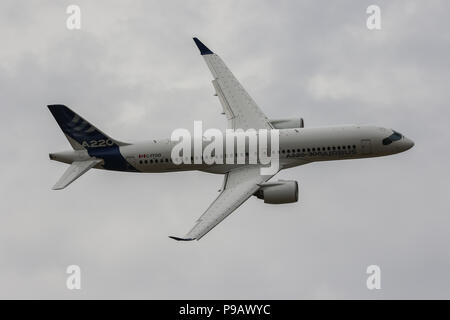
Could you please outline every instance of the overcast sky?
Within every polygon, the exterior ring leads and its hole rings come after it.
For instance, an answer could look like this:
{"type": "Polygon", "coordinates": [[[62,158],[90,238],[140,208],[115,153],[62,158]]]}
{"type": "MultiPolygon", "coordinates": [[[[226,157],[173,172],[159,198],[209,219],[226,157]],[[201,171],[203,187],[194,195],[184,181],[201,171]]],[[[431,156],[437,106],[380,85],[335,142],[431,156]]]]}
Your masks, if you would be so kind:
{"type": "Polygon", "coordinates": [[[0,220],[0,298],[142,298],[165,299],[236,298],[243,299],[356,298],[450,298],[449,126],[450,122],[449,1],[418,1],[95,1],[10,1],[0,3],[0,85],[2,150],[0,220]],[[61,192],[50,190],[67,166],[48,159],[48,153],[71,149],[45,105],[56,103],[66,104],[116,139],[130,142],[170,136],[174,128],[193,128],[193,120],[204,120],[204,127],[225,128],[226,124],[212,86],[212,78],[191,37],[196,36],[221,56],[269,118],[303,117],[307,127],[351,123],[378,125],[396,129],[417,143],[414,148],[404,153],[382,158],[309,164],[281,172],[276,178],[298,180],[300,187],[300,202],[275,207],[253,197],[199,242],[181,243],[169,239],[167,235],[184,235],[217,195],[223,177],[199,172],[160,174],[123,173],[92,170],[61,192]],[[82,267],[82,290],[69,291],[66,287],[66,266],[74,264],[82,267]],[[366,27],[366,7],[372,3],[381,7],[382,30],[370,32],[366,27]],[[369,291],[366,287],[366,267],[373,264],[381,266],[381,290],[369,291]],[[81,30],[69,31],[66,26],[68,4],[78,4],[81,9],[81,30]]]}

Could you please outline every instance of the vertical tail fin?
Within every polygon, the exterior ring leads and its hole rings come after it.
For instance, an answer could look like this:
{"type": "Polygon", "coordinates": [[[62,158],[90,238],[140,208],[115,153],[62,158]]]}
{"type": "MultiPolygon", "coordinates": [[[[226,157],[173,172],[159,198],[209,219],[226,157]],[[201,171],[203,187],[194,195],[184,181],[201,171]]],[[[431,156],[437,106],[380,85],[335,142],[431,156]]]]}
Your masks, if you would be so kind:
{"type": "Polygon", "coordinates": [[[80,150],[92,148],[102,147],[119,146],[126,145],[128,144],[113,139],[98,129],[80,116],[64,105],[47,105],[52,114],[74,150],[80,150]]]}

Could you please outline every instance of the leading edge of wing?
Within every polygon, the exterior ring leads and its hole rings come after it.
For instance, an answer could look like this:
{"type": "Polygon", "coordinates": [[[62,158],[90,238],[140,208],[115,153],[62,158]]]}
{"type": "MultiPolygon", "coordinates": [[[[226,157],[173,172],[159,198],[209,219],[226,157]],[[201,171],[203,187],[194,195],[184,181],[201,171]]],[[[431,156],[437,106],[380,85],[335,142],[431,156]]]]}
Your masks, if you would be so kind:
{"type": "Polygon", "coordinates": [[[201,55],[206,55],[213,54],[213,52],[205,45],[196,37],[192,38],[200,51],[201,55]]]}

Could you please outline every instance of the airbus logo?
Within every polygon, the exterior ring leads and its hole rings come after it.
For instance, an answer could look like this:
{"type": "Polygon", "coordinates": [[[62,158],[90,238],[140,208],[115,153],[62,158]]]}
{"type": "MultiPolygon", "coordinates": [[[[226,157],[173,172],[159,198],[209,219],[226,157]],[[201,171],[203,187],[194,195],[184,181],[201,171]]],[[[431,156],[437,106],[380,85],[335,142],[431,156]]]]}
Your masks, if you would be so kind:
{"type": "Polygon", "coordinates": [[[86,141],[82,141],[81,145],[85,148],[93,148],[102,147],[113,146],[114,142],[110,139],[101,139],[99,140],[94,140],[86,141]]]}

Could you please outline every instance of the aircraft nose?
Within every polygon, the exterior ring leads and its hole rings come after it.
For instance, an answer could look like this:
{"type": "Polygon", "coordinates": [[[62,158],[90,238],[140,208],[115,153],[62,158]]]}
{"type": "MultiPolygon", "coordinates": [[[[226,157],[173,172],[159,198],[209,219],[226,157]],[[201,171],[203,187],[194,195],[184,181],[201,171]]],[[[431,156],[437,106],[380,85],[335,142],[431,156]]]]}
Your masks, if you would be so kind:
{"type": "Polygon", "coordinates": [[[408,150],[412,148],[415,144],[411,139],[407,138],[405,138],[404,141],[405,150],[408,150]]]}

